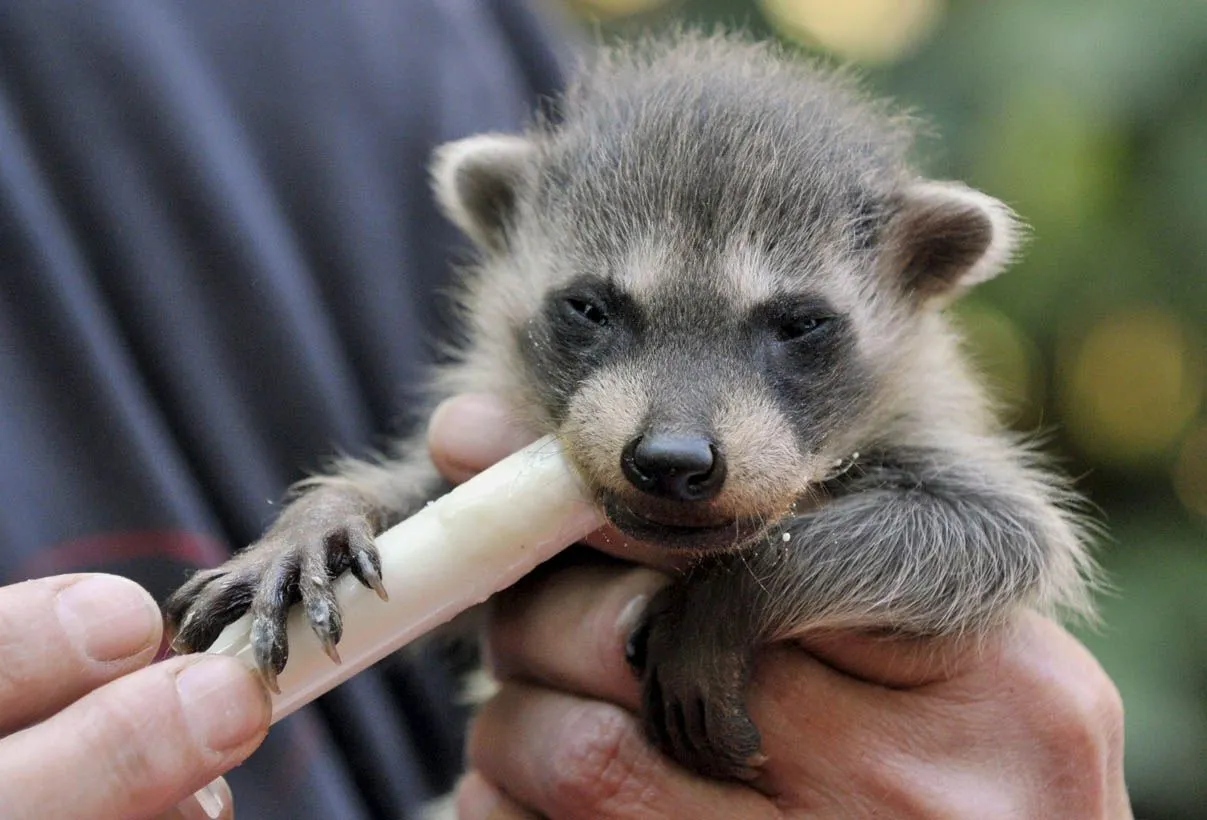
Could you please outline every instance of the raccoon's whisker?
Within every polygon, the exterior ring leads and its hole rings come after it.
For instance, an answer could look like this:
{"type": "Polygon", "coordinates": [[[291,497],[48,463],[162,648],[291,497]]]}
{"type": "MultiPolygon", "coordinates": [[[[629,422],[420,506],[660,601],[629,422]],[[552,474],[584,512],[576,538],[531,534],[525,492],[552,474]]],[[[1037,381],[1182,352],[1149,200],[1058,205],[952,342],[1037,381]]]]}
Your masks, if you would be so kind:
{"type": "Polygon", "coordinates": [[[740,550],[738,553],[739,560],[745,568],[750,576],[765,595],[770,595],[770,591],[765,584],[764,581],[754,570],[747,559],[745,550],[740,550]]]}

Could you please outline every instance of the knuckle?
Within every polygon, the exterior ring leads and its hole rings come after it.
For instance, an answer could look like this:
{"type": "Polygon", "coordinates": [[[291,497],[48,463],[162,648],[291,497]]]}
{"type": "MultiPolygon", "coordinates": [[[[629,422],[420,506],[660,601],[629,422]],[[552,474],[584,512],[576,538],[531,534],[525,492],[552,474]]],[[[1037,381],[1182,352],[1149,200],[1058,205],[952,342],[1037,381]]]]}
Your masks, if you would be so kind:
{"type": "MultiPolygon", "coordinates": [[[[122,795],[131,800],[170,779],[174,772],[181,771],[185,766],[199,762],[196,746],[177,722],[148,712],[146,703],[160,700],[147,697],[124,697],[115,692],[105,692],[93,700],[81,727],[81,747],[98,760],[105,760],[110,793],[122,795]]],[[[163,676],[162,687],[171,686],[167,676],[163,676]]]]}
{"type": "MultiPolygon", "coordinates": [[[[0,608],[0,692],[7,691],[17,692],[28,683],[25,679],[29,673],[29,665],[26,661],[30,653],[26,645],[26,636],[31,626],[29,619],[21,620],[19,611],[9,612],[0,608]]],[[[50,626],[50,618],[44,626],[50,626]]],[[[56,643],[60,643],[56,634],[56,643]]]]}
{"type": "Polygon", "coordinates": [[[1099,665],[1086,652],[1075,664],[1061,669],[1052,675],[1037,675],[1038,680],[1032,682],[1039,690],[1030,707],[1025,708],[1030,741],[1038,754],[1032,760],[1043,767],[1043,775],[1051,792],[1064,795],[1066,800],[1085,805],[1102,805],[1110,793],[1112,779],[1122,769],[1123,705],[1118,691],[1099,665]]]}
{"type": "Polygon", "coordinates": [[[1122,767],[1122,709],[1113,705],[1110,697],[1073,697],[1065,699],[1063,711],[1054,717],[1040,741],[1044,750],[1044,776],[1049,793],[1063,795],[1066,802],[1075,805],[1103,807],[1109,796],[1112,778],[1122,767]]]}
{"type": "Polygon", "coordinates": [[[118,742],[118,738],[132,736],[137,732],[136,722],[119,710],[109,709],[103,711],[96,719],[106,721],[105,729],[96,729],[93,735],[94,746],[108,760],[114,788],[121,791],[136,790],[140,785],[157,779],[160,763],[158,759],[149,755],[143,744],[118,742]]]}
{"type": "Polygon", "coordinates": [[[1045,733],[1047,742],[1065,755],[1084,758],[1098,756],[1113,739],[1122,732],[1123,706],[1117,690],[1104,675],[1067,681],[1061,686],[1053,687],[1051,717],[1045,733]]]}
{"type": "Polygon", "coordinates": [[[1098,702],[1098,712],[1101,724],[1105,730],[1109,741],[1121,746],[1124,732],[1125,716],[1125,709],[1121,694],[1111,681],[1107,681],[1107,685],[1104,687],[1098,702]]]}
{"type": "Polygon", "coordinates": [[[643,817],[663,817],[651,800],[657,793],[656,785],[658,761],[651,749],[644,743],[631,717],[616,707],[591,704],[570,715],[563,724],[558,761],[554,764],[548,786],[552,805],[567,813],[593,817],[632,816],[636,808],[643,817]]]}
{"type": "Polygon", "coordinates": [[[1117,688],[1098,662],[1083,645],[1052,622],[1042,621],[1033,638],[1008,655],[1004,679],[1011,681],[1017,715],[1036,741],[1052,754],[1082,760],[1099,756],[1113,744],[1120,744],[1123,726],[1123,704],[1117,688]]]}
{"type": "Polygon", "coordinates": [[[1073,704],[1070,710],[1073,718],[1081,726],[1077,732],[1082,748],[1097,755],[1109,754],[1116,745],[1121,746],[1124,722],[1124,706],[1118,690],[1104,672],[1098,669],[1098,674],[1083,678],[1080,685],[1070,699],[1073,704]]]}

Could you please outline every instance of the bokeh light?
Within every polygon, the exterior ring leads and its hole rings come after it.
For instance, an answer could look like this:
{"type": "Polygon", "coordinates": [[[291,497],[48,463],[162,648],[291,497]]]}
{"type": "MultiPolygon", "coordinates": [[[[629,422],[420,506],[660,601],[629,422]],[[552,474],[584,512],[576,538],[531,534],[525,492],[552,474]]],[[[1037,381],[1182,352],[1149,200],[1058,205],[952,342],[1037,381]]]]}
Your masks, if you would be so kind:
{"type": "Polygon", "coordinates": [[[1168,451],[1198,411],[1203,389],[1201,348],[1188,327],[1175,314],[1150,307],[1109,316],[1094,323],[1086,334],[1063,351],[1061,397],[1069,432],[1082,448],[1102,460],[1122,465],[1144,463],[1168,451]]]}
{"type": "Polygon", "coordinates": [[[941,0],[760,0],[760,5],[770,22],[786,37],[817,45],[839,56],[868,63],[881,63],[896,60],[913,50],[932,32],[942,15],[945,5],[941,0]]]}

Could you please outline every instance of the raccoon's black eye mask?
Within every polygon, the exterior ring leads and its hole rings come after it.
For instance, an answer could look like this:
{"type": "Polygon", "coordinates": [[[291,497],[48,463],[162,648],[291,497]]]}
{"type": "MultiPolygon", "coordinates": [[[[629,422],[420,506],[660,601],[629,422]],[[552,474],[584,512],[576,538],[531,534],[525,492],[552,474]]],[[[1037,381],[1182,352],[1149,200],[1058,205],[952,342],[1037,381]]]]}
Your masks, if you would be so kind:
{"type": "Polygon", "coordinates": [[[614,338],[640,330],[641,316],[630,297],[607,282],[584,279],[569,284],[549,297],[546,304],[546,314],[556,326],[558,331],[570,341],[586,344],[600,343],[609,338],[614,338]]]}
{"type": "Polygon", "coordinates": [[[638,339],[644,319],[629,297],[604,280],[583,278],[569,283],[546,296],[541,312],[529,326],[521,341],[523,356],[535,379],[547,392],[545,398],[554,415],[562,413],[570,396],[591,373],[624,352],[638,339]]]}

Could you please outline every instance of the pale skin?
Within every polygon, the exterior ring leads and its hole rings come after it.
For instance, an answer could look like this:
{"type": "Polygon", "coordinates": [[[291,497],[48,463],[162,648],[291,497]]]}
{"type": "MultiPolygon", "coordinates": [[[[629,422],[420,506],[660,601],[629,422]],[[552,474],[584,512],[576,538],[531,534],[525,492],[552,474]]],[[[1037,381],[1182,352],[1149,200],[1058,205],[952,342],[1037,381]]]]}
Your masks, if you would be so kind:
{"type": "MultiPolygon", "coordinates": [[[[489,632],[490,657],[504,684],[471,728],[468,774],[457,789],[461,820],[683,817],[710,818],[1131,818],[1122,772],[1122,709],[1116,689],[1089,653],[1059,626],[1036,616],[1025,616],[978,646],[898,644],[839,634],[769,649],[760,658],[750,702],[768,757],[761,780],[747,786],[698,780],[647,747],[635,716],[640,691],[623,658],[623,643],[644,601],[665,577],[648,569],[582,567],[553,574],[508,595],[489,632]]],[[[162,637],[159,614],[146,591],[113,576],[73,574],[0,588],[0,799],[8,817],[189,818],[234,816],[230,793],[217,777],[250,755],[268,731],[269,705],[262,687],[236,660],[192,655],[147,667],[162,637]],[[189,795],[210,784],[201,802],[189,795]]],[[[432,419],[429,440],[436,463],[449,478],[462,481],[531,439],[508,423],[502,407],[486,397],[465,396],[444,404],[432,419]]]]}
{"type": "Polygon", "coordinates": [[[261,685],[241,663],[230,658],[199,656],[181,657],[148,667],[161,641],[162,621],[152,596],[132,582],[115,576],[83,574],[40,579],[0,588],[0,789],[5,818],[87,817],[91,820],[138,820],[142,818],[232,818],[230,791],[219,780],[197,799],[191,795],[245,758],[261,741],[268,730],[269,702],[261,685]]]}

